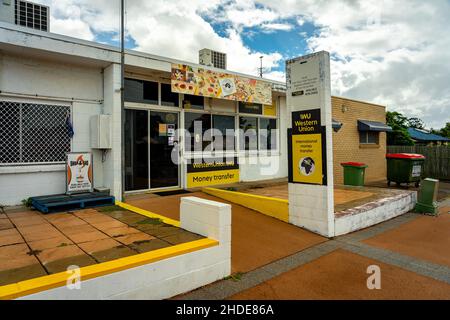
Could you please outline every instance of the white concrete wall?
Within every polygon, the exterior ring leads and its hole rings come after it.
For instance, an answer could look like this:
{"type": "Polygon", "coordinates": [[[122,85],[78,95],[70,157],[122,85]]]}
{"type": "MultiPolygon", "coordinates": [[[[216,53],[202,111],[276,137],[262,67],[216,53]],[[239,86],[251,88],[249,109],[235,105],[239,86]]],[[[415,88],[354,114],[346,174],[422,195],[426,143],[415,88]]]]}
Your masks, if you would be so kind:
{"type": "Polygon", "coordinates": [[[287,96],[288,122],[288,128],[292,128],[292,112],[313,109],[320,109],[321,115],[321,126],[326,126],[326,165],[327,185],[315,185],[294,183],[289,183],[289,222],[295,225],[300,226],[327,237],[334,237],[334,201],[333,160],[332,123],[331,89],[330,76],[330,62],[329,53],[323,51],[306,56],[297,58],[295,62],[287,65],[288,76],[286,98],[287,96]],[[319,94],[292,96],[292,88],[296,82],[300,83],[307,77],[311,82],[311,86],[317,88],[319,94]]]}
{"type": "MultiPolygon", "coordinates": [[[[0,60],[0,99],[9,101],[72,106],[72,119],[75,134],[73,138],[71,147],[72,151],[92,151],[94,158],[94,186],[103,186],[103,174],[101,156],[101,152],[97,150],[91,150],[89,139],[90,135],[89,120],[91,116],[102,112],[103,86],[103,78],[102,69],[97,67],[86,67],[2,54],[0,60]]],[[[64,164],[56,165],[0,166],[0,204],[7,205],[13,205],[20,204],[21,200],[32,196],[65,193],[65,181],[64,164]]]]}
{"type": "Polygon", "coordinates": [[[379,201],[379,205],[372,208],[368,207],[374,205],[372,204],[365,205],[368,206],[366,211],[354,214],[350,214],[335,218],[335,236],[339,236],[372,226],[406,213],[414,209],[417,199],[417,191],[406,191],[402,194],[397,196],[382,199],[379,201]]]}
{"type": "Polygon", "coordinates": [[[218,246],[200,250],[156,262],[91,279],[81,282],[81,290],[69,290],[65,286],[22,297],[21,299],[71,300],[78,299],[163,299],[187,292],[221,279],[229,275],[231,271],[231,206],[229,205],[192,197],[181,198],[181,226],[190,231],[199,233],[219,241],[218,246]]]}

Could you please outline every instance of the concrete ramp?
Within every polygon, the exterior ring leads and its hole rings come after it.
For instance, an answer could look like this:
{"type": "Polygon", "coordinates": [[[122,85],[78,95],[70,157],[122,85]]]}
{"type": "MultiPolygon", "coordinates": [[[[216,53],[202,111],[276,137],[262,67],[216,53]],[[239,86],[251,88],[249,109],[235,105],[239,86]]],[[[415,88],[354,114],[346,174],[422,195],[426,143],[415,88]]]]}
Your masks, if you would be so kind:
{"type": "Polygon", "coordinates": [[[246,193],[224,190],[213,188],[203,188],[202,191],[207,194],[217,197],[242,206],[256,211],[266,215],[288,223],[289,221],[289,208],[288,201],[284,199],[275,198],[246,193]]]}

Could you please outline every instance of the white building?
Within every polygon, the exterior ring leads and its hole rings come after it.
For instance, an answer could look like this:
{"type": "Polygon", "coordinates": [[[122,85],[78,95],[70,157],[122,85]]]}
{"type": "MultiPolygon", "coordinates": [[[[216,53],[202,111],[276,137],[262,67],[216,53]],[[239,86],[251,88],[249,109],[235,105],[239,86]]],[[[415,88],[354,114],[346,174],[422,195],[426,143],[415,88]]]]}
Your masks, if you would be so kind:
{"type": "MultiPolygon", "coordinates": [[[[31,196],[65,193],[65,152],[92,152],[94,161],[94,187],[107,189],[120,201],[122,197],[121,103],[120,52],[118,48],[24,27],[10,23],[0,22],[0,205],[14,205],[31,196]],[[110,129],[101,130],[111,142],[110,148],[101,149],[93,148],[94,131],[89,127],[94,115],[110,115],[110,129]],[[69,114],[75,134],[70,138],[66,121],[69,114]]],[[[281,129],[268,148],[264,148],[261,138],[257,144],[243,143],[243,137],[237,136],[235,150],[226,155],[239,159],[239,166],[231,168],[239,181],[252,181],[286,177],[287,173],[285,84],[196,64],[129,50],[125,57],[125,72],[126,76],[125,95],[126,120],[125,129],[125,192],[174,189],[205,185],[212,183],[201,179],[208,173],[201,170],[194,170],[188,175],[188,165],[182,163],[178,165],[169,160],[173,145],[177,142],[181,144],[180,154],[183,159],[190,159],[196,156],[195,152],[187,152],[181,136],[173,136],[171,129],[188,129],[200,121],[204,127],[223,129],[281,129]],[[237,101],[186,95],[171,91],[171,73],[174,65],[187,65],[270,83],[272,90],[273,105],[244,105],[237,101]]]]}

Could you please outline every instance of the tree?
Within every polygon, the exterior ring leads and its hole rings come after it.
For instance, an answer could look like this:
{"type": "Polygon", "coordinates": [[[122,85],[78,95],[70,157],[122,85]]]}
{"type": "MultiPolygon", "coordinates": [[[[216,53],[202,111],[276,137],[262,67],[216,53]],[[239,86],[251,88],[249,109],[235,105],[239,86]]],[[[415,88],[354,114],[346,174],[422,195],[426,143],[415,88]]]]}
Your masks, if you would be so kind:
{"type": "Polygon", "coordinates": [[[421,129],[425,129],[425,125],[423,121],[421,119],[414,117],[408,119],[408,124],[410,128],[421,129]]]}
{"type": "Polygon", "coordinates": [[[389,112],[389,110],[386,114],[386,118],[387,124],[392,128],[392,132],[387,132],[387,145],[414,145],[414,142],[411,137],[407,130],[409,126],[409,119],[402,114],[398,112],[389,112]]]}
{"type": "Polygon", "coordinates": [[[444,128],[442,128],[438,130],[431,129],[431,133],[433,133],[450,139],[450,122],[447,122],[444,128]]]}

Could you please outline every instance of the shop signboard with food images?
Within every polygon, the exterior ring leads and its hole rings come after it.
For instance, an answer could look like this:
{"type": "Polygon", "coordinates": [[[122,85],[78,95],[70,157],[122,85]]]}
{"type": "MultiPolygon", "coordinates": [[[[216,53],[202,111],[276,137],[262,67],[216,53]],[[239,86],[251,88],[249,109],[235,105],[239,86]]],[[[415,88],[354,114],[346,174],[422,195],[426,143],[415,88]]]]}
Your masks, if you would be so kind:
{"type": "Polygon", "coordinates": [[[270,82],[240,76],[182,64],[172,64],[171,81],[171,88],[172,92],[223,99],[239,101],[251,103],[272,104],[272,87],[270,82]]]}
{"type": "Polygon", "coordinates": [[[93,174],[92,157],[92,153],[82,152],[67,153],[66,166],[66,193],[68,194],[88,192],[93,192],[93,174]]]}

